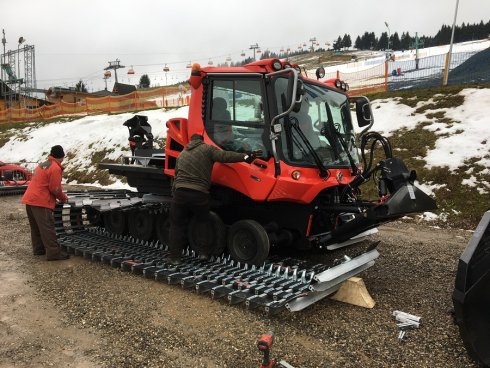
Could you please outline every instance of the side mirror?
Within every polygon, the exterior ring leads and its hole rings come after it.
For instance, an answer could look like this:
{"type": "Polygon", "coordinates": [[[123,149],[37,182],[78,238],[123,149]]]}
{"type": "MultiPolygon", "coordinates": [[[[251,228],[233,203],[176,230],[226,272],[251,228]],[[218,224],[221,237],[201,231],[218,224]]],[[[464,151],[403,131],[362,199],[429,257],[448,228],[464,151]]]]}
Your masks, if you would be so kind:
{"type": "Polygon", "coordinates": [[[6,170],[5,172],[4,170],[3,176],[2,174],[3,180],[9,181],[13,181],[13,172],[10,170],[6,170]]]}
{"type": "Polygon", "coordinates": [[[351,97],[351,102],[352,100],[355,102],[356,110],[356,115],[359,128],[360,127],[364,127],[374,123],[373,115],[372,112],[370,102],[368,98],[364,96],[357,96],[355,97],[351,97]]]}

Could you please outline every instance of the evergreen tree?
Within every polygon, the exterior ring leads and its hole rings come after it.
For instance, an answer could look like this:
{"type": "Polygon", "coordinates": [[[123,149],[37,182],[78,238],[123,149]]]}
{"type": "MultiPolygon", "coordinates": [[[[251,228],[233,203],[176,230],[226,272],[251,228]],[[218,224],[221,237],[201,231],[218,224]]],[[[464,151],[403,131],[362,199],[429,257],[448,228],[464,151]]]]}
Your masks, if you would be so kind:
{"type": "Polygon", "coordinates": [[[84,93],[88,92],[86,87],[82,80],[81,80],[76,84],[75,89],[75,90],[81,92],[86,92],[84,93]]]}
{"type": "Polygon", "coordinates": [[[400,50],[401,48],[401,42],[399,36],[397,32],[396,32],[392,35],[390,45],[391,49],[396,50],[400,50]]]}
{"type": "Polygon", "coordinates": [[[368,34],[368,42],[369,40],[370,49],[374,49],[379,42],[377,38],[376,37],[374,32],[372,32],[368,34]]]}
{"type": "Polygon", "coordinates": [[[342,43],[343,48],[350,48],[352,45],[352,43],[350,35],[346,34],[343,36],[342,43]]]}
{"type": "Polygon", "coordinates": [[[383,32],[380,37],[377,43],[376,44],[376,49],[379,50],[383,50],[387,48],[388,48],[388,36],[387,32],[383,32]]]}
{"type": "Polygon", "coordinates": [[[140,88],[149,88],[150,86],[150,80],[147,74],[143,74],[140,78],[139,84],[140,88]]]}
{"type": "Polygon", "coordinates": [[[265,50],[262,54],[260,58],[262,61],[262,59],[279,58],[279,55],[271,51],[267,50],[265,50]]]}
{"type": "Polygon", "coordinates": [[[362,49],[362,42],[360,36],[357,36],[356,40],[355,41],[354,47],[357,49],[362,49]]]}
{"type": "Polygon", "coordinates": [[[342,40],[343,39],[339,36],[337,40],[335,42],[333,46],[333,49],[337,51],[342,49],[343,45],[342,40]]]}
{"type": "Polygon", "coordinates": [[[403,50],[407,50],[409,49],[412,42],[412,40],[409,34],[409,32],[405,32],[407,33],[402,33],[400,44],[401,49],[403,50]]]}

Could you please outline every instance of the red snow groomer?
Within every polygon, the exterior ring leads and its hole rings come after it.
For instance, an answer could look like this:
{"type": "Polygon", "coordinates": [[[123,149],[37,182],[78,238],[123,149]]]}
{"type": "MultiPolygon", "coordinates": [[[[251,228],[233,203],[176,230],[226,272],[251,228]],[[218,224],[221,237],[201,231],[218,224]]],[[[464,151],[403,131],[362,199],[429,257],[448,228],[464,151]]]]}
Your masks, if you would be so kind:
{"type": "MultiPolygon", "coordinates": [[[[189,240],[191,245],[202,242],[216,245],[217,254],[227,249],[234,260],[244,263],[260,264],[268,257],[271,247],[292,247],[303,250],[319,247],[334,249],[356,241],[379,224],[399,218],[408,213],[426,211],[436,208],[434,201],[414,185],[416,174],[408,169],[400,158],[393,157],[389,141],[377,133],[368,131],[374,123],[369,101],[366,97],[349,97],[345,92],[345,83],[335,81],[327,83],[305,77],[291,64],[273,58],[254,62],[241,67],[201,67],[195,63],[189,80],[192,90],[188,117],[170,119],[167,123],[167,136],[165,155],[160,154],[165,170],[150,165],[100,164],[112,173],[126,176],[129,185],[136,187],[139,193],[149,193],[162,196],[162,202],[168,202],[177,157],[195,133],[203,134],[205,142],[226,150],[245,151],[261,150],[264,154],[251,165],[244,163],[214,164],[211,193],[213,201],[214,223],[203,226],[192,223],[189,240]],[[372,177],[377,179],[380,201],[366,201],[361,198],[360,186],[372,177]],[[383,147],[385,158],[376,163],[366,151],[377,143],[383,147]],[[365,129],[356,137],[350,111],[353,105],[358,126],[365,129]]],[[[106,216],[105,227],[121,232],[132,228],[135,236],[148,239],[168,226],[167,218],[143,211],[132,213],[130,222],[127,212],[115,210],[119,215],[106,216]]],[[[139,157],[154,150],[136,149],[134,155],[139,157]]]]}
{"type": "MultiPolygon", "coordinates": [[[[304,259],[274,258],[283,255],[296,256],[313,249],[334,250],[362,241],[381,224],[397,219],[409,213],[428,211],[436,208],[435,201],[415,186],[416,172],[408,170],[402,160],[393,156],[390,142],[378,133],[369,131],[374,122],[369,100],[364,96],[349,97],[344,89],[304,76],[295,65],[276,59],[265,59],[238,67],[201,67],[195,63],[190,75],[191,94],[188,117],[168,119],[165,149],[136,147],[133,156],[123,158],[123,163],[101,163],[98,168],[107,169],[112,174],[125,176],[129,185],[137,189],[137,193],[95,193],[71,194],[70,210],[74,218],[85,213],[90,224],[76,227],[73,234],[78,239],[74,243],[63,227],[63,246],[74,252],[157,279],[192,287],[200,293],[211,293],[215,299],[226,296],[230,303],[243,303],[251,308],[264,308],[269,314],[283,310],[298,311],[336,291],[342,282],[374,265],[378,257],[377,242],[355,249],[350,255],[326,264],[310,264],[304,259]],[[204,135],[204,142],[220,149],[246,152],[261,151],[262,155],[252,163],[216,163],[212,169],[211,216],[204,222],[190,220],[188,235],[189,246],[184,255],[184,264],[176,273],[153,248],[168,245],[169,215],[172,181],[178,156],[195,133],[204,135]],[[361,196],[361,187],[370,180],[376,184],[379,198],[368,200],[361,196]],[[201,248],[211,251],[215,259],[203,267],[194,255],[201,248]],[[373,150],[379,144],[385,153],[374,160],[373,150]],[[105,232],[87,235],[86,226],[105,232]],[[354,124],[364,130],[355,135],[354,124]]],[[[64,216],[59,211],[56,216],[62,223],[64,216]]]]}
{"type": "Polygon", "coordinates": [[[6,195],[21,194],[25,192],[27,186],[30,182],[32,175],[31,171],[20,165],[11,163],[5,163],[0,160],[0,195],[6,195]]]}

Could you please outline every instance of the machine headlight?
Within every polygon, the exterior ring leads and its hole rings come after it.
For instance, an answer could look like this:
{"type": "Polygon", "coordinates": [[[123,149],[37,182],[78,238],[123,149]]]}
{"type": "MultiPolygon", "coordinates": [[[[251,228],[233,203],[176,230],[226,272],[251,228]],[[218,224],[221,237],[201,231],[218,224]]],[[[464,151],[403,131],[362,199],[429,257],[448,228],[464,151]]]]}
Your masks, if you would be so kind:
{"type": "Polygon", "coordinates": [[[277,71],[281,70],[283,68],[282,63],[278,60],[273,60],[272,63],[272,68],[277,71]]]}

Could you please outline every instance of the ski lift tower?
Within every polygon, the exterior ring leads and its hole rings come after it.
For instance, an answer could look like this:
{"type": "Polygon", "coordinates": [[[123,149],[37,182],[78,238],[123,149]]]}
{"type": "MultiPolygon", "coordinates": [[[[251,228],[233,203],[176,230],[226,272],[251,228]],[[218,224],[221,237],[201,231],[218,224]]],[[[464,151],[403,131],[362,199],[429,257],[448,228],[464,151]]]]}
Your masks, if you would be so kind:
{"type": "Polygon", "coordinates": [[[311,52],[314,52],[314,45],[315,45],[317,41],[316,37],[313,37],[312,39],[311,37],[309,41],[311,42],[311,52]]]}
{"type": "Polygon", "coordinates": [[[1,66],[1,79],[3,82],[1,91],[8,102],[8,107],[12,107],[15,99],[19,101],[19,108],[21,95],[25,96],[25,102],[29,101],[32,93],[37,87],[35,71],[35,49],[33,45],[24,44],[21,49],[21,45],[26,41],[23,37],[19,37],[17,50],[10,50],[6,51],[6,42],[5,31],[2,29],[2,35],[3,53],[0,58],[1,66]],[[23,78],[21,78],[22,72],[23,65],[23,78]]]}
{"type": "Polygon", "coordinates": [[[121,60],[117,59],[114,61],[109,61],[109,66],[103,69],[107,71],[114,70],[115,78],[115,82],[118,83],[117,74],[117,69],[121,68],[125,68],[125,66],[120,65],[120,61],[121,60]]]}
{"type": "Polygon", "coordinates": [[[259,47],[257,43],[256,43],[252,45],[251,45],[249,49],[252,49],[254,54],[254,62],[256,59],[256,55],[255,57],[256,51],[256,49],[259,49],[259,47]]]}

